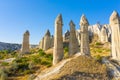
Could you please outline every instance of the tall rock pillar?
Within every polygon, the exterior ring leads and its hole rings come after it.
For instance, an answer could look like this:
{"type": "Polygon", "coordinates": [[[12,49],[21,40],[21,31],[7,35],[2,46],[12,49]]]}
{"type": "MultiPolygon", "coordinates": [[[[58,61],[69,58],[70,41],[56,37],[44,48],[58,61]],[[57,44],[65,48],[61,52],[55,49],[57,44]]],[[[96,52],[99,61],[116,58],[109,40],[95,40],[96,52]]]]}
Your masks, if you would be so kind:
{"type": "Polygon", "coordinates": [[[39,49],[43,49],[44,47],[44,37],[43,37],[39,44],[39,49]]]}
{"type": "Polygon", "coordinates": [[[80,48],[81,52],[81,55],[85,55],[90,56],[90,52],[89,43],[89,35],[88,28],[89,24],[87,19],[86,19],[85,15],[82,15],[80,22],[80,26],[81,36],[81,44],[80,48]]]}
{"type": "Polygon", "coordinates": [[[78,41],[76,37],[76,34],[75,25],[72,20],[71,20],[69,24],[70,26],[70,31],[69,44],[69,55],[71,56],[75,54],[76,52],[77,54],[78,48],[78,41]]]}
{"type": "Polygon", "coordinates": [[[50,44],[50,33],[48,29],[44,37],[44,45],[43,50],[48,50],[49,49],[51,45],[50,44]]]}
{"type": "Polygon", "coordinates": [[[63,50],[63,43],[62,30],[63,23],[62,20],[62,15],[60,15],[62,14],[58,15],[55,21],[55,30],[54,39],[54,43],[53,56],[53,65],[54,65],[61,61],[62,60],[64,55],[63,50]]]}
{"type": "Polygon", "coordinates": [[[30,34],[28,30],[23,34],[23,39],[21,51],[22,54],[26,53],[30,53],[29,38],[30,34]]]}
{"type": "Polygon", "coordinates": [[[112,42],[112,47],[111,45],[112,49],[112,57],[113,59],[117,59],[120,60],[120,21],[119,14],[115,11],[113,11],[112,15],[110,17],[110,24],[112,33],[111,36],[112,40],[111,38],[112,42]]]}

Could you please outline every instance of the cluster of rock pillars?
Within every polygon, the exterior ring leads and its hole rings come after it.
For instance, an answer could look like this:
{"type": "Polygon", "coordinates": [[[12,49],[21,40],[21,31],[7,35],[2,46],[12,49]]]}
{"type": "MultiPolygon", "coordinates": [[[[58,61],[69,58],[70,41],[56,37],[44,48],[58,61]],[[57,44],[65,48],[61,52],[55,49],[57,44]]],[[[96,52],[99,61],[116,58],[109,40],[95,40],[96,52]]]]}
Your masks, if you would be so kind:
{"type": "MultiPolygon", "coordinates": [[[[58,63],[62,60],[64,55],[63,44],[63,40],[64,40],[68,37],[69,39],[69,51],[68,53],[70,57],[78,52],[80,52],[82,56],[83,55],[90,56],[90,49],[89,44],[90,38],[92,38],[94,34],[97,34],[99,39],[102,43],[109,42],[110,40],[111,44],[111,55],[113,59],[119,60],[120,58],[120,19],[119,14],[115,11],[114,10],[110,17],[109,21],[109,25],[105,25],[100,28],[94,26],[89,26],[89,23],[85,15],[82,15],[80,21],[80,26],[79,35],[77,32],[75,28],[75,25],[73,21],[71,20],[69,24],[70,28],[70,31],[68,32],[63,36],[62,29],[63,25],[63,21],[62,16],[61,14],[57,16],[56,20],[55,21],[55,32],[53,37],[53,35],[51,36],[50,32],[48,29],[45,35],[42,39],[39,44],[39,48],[45,50],[45,51],[53,47],[53,65],[57,64],[58,63]],[[79,46],[80,44],[80,48],[79,50],[79,46]],[[67,35],[68,33],[68,36],[67,35]]],[[[27,31],[24,33],[22,46],[21,51],[21,53],[29,53],[30,51],[29,42],[29,38],[30,34],[29,31],[27,31]]]]}

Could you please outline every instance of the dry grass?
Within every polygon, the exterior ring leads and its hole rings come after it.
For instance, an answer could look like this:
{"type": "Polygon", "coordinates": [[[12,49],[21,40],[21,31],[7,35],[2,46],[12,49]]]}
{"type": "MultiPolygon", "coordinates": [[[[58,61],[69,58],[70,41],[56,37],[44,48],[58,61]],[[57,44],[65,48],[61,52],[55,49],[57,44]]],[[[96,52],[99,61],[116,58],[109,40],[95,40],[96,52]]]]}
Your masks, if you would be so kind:
{"type": "MultiPolygon", "coordinates": [[[[91,57],[83,56],[78,56],[80,57],[73,58],[72,57],[70,61],[69,61],[61,68],[59,73],[57,74],[52,75],[52,78],[51,75],[49,79],[49,77],[45,78],[45,80],[58,80],[56,79],[61,80],[62,80],[61,77],[65,76],[66,78],[66,75],[71,75],[77,72],[91,74],[96,74],[101,75],[101,79],[108,78],[104,76],[108,75],[107,74],[106,70],[106,66],[102,64],[101,64],[92,58],[91,57]]],[[[98,79],[95,77],[94,77],[94,78],[98,79]]],[[[67,80],[69,80],[68,78],[67,80]]],[[[75,75],[74,76],[75,78],[75,75]]]]}
{"type": "Polygon", "coordinates": [[[91,43],[90,46],[91,56],[94,57],[98,56],[99,55],[103,57],[107,57],[110,56],[110,48],[109,47],[105,47],[103,46],[107,44],[101,44],[91,43]]]}
{"type": "Polygon", "coordinates": [[[53,48],[51,48],[46,51],[44,52],[47,54],[52,54],[53,52],[53,48]]]}

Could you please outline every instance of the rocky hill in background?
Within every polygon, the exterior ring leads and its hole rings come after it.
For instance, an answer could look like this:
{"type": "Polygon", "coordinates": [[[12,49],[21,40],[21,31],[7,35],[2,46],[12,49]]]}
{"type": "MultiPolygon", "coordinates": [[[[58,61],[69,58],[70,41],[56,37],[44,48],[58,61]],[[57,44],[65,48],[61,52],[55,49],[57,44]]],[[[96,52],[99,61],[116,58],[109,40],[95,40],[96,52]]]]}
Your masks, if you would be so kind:
{"type": "MultiPolygon", "coordinates": [[[[0,42],[0,50],[19,50],[21,48],[21,44],[17,44],[11,43],[0,42]]],[[[31,48],[33,48],[37,46],[38,45],[31,45],[31,48]]]]}

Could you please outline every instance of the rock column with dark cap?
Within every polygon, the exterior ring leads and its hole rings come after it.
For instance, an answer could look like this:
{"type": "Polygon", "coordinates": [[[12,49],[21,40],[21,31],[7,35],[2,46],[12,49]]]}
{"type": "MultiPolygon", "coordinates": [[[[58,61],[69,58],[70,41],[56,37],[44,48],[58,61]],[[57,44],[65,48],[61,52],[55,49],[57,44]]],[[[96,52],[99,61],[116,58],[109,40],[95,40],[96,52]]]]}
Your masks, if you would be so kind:
{"type": "Polygon", "coordinates": [[[62,15],[60,15],[62,14],[58,15],[55,21],[55,30],[54,39],[54,43],[53,56],[53,65],[54,65],[61,61],[62,60],[64,55],[63,50],[63,43],[62,30],[63,23],[62,19],[62,15]]]}
{"type": "Polygon", "coordinates": [[[89,43],[89,35],[88,28],[89,24],[87,19],[86,19],[85,15],[82,15],[80,22],[80,26],[81,36],[81,44],[80,48],[81,52],[81,55],[85,55],[90,56],[90,52],[89,43]]]}
{"type": "Polygon", "coordinates": [[[23,38],[23,39],[21,51],[22,54],[26,53],[30,53],[29,38],[30,34],[28,30],[24,33],[23,38]]]}
{"type": "Polygon", "coordinates": [[[45,51],[49,49],[50,47],[50,33],[48,29],[44,37],[44,45],[43,50],[45,50],[45,51]]]}

